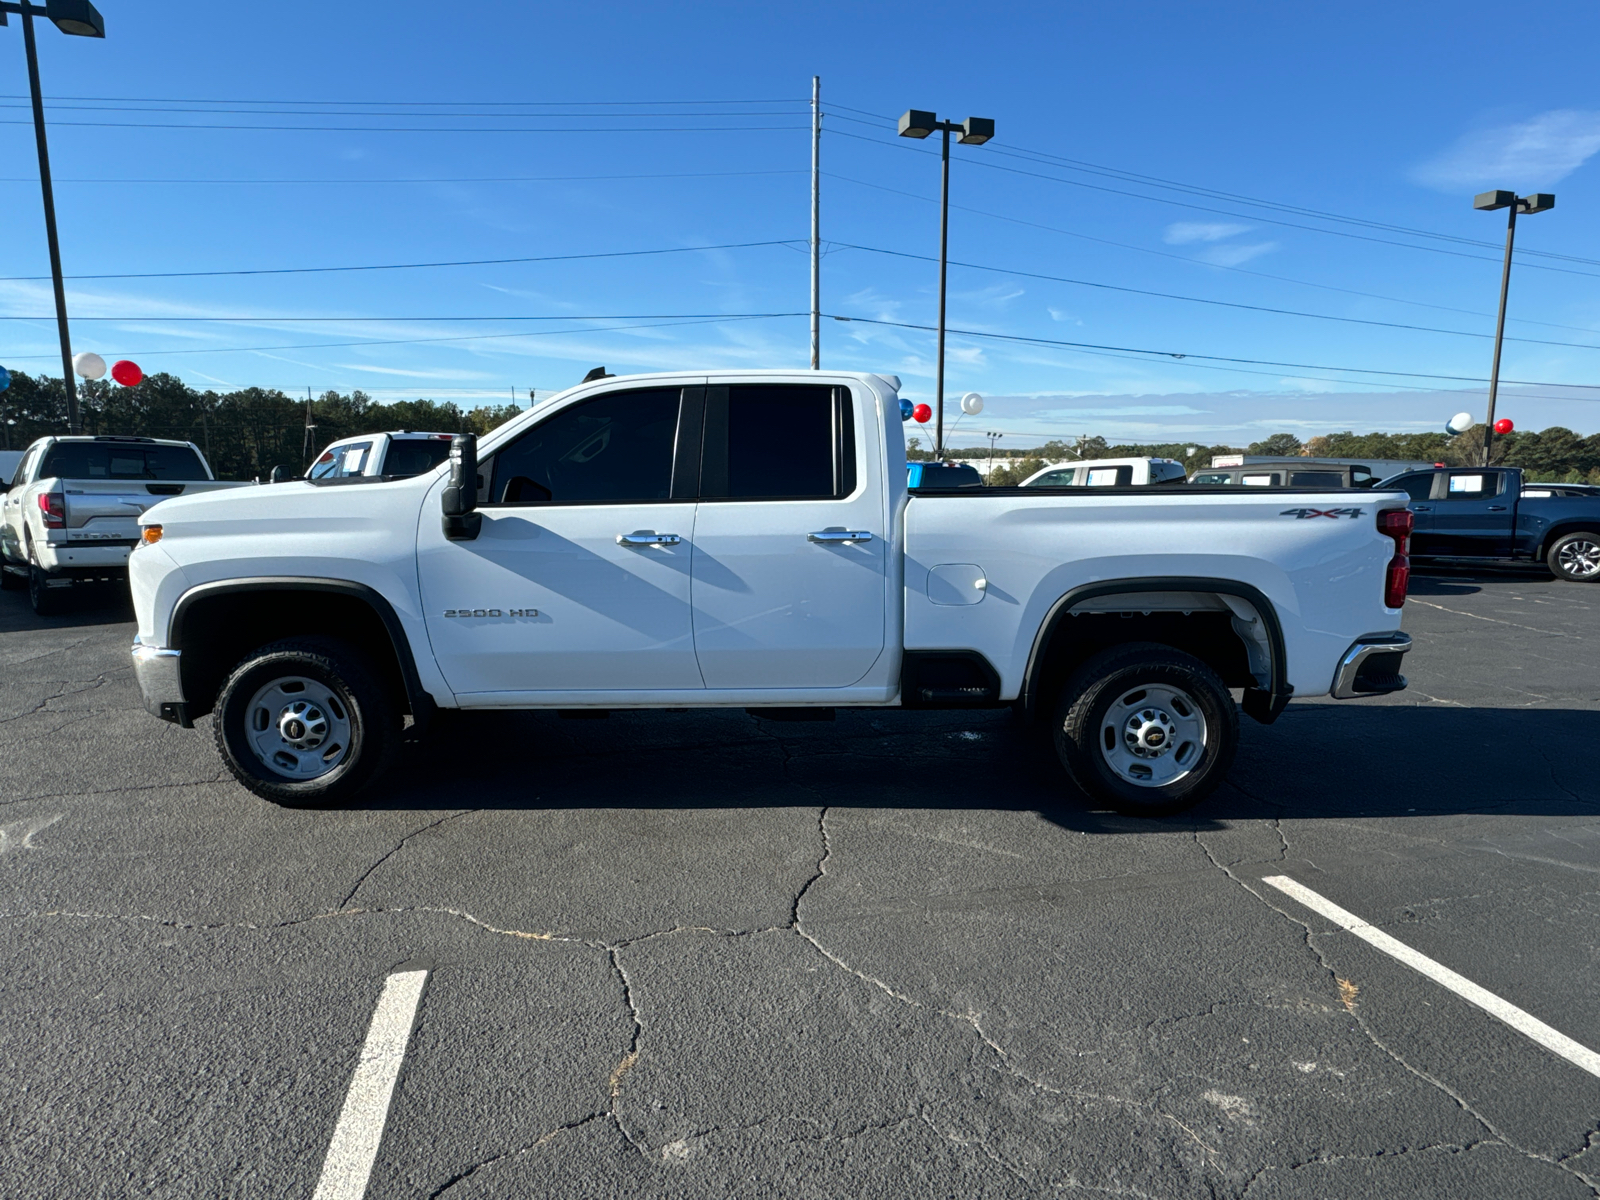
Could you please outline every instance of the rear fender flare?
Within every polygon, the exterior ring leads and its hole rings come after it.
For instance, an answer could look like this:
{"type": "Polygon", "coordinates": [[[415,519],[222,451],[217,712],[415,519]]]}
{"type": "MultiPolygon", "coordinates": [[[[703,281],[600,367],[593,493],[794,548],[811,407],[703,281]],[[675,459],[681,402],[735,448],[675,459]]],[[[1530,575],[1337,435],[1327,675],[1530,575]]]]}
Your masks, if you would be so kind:
{"type": "Polygon", "coordinates": [[[1039,694],[1040,681],[1053,639],[1075,604],[1102,597],[1157,592],[1195,592],[1235,598],[1249,604],[1260,618],[1268,645],[1268,687],[1247,688],[1242,703],[1245,713],[1264,725],[1273,723],[1286,706],[1293,690],[1287,679],[1287,656],[1281,623],[1271,600],[1260,589],[1241,581],[1203,577],[1144,577],[1135,579],[1109,580],[1082,585],[1061,596],[1046,614],[1030,650],[1020,698],[1026,715],[1037,715],[1042,698],[1039,694]]]}

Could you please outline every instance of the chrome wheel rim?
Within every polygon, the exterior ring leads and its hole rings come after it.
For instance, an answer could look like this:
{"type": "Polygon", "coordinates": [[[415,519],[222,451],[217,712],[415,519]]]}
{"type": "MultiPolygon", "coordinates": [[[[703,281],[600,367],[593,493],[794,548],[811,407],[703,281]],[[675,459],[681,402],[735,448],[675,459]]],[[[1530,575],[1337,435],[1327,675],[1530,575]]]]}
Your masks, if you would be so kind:
{"type": "Polygon", "coordinates": [[[1200,705],[1183,689],[1164,684],[1139,686],[1125,691],[1111,704],[1100,722],[1099,748],[1107,764],[1117,776],[1128,783],[1145,788],[1160,788],[1177,782],[1197,768],[1204,757],[1208,730],[1200,705]]]}
{"type": "Polygon", "coordinates": [[[297,675],[272,680],[255,693],[244,713],[246,737],[253,752],[267,770],[288,781],[314,780],[334,770],[348,757],[351,738],[350,712],[340,697],[319,681],[297,675]]]}
{"type": "Polygon", "coordinates": [[[1557,554],[1558,566],[1563,573],[1576,578],[1590,578],[1600,573],[1600,544],[1590,540],[1585,539],[1569,542],[1562,546],[1557,554]]]}

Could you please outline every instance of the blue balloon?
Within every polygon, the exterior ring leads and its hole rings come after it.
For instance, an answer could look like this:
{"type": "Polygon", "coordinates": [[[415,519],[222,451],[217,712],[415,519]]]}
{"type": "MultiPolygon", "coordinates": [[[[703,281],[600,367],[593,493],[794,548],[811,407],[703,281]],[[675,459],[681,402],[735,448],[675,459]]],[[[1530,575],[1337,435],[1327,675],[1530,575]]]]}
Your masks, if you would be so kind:
{"type": "Polygon", "coordinates": [[[2,367],[0,367],[0,392],[7,390],[10,383],[10,374],[2,367]]]}
{"type": "Polygon", "coordinates": [[[903,422],[909,421],[912,417],[914,410],[914,405],[909,399],[901,398],[899,401],[900,411],[903,422]]]}

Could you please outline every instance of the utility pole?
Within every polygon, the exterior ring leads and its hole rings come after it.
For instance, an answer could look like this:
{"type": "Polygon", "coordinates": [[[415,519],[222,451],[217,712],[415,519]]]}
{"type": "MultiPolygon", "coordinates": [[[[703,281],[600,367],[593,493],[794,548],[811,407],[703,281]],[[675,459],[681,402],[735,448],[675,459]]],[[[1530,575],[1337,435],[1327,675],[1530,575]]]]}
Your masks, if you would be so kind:
{"type": "Polygon", "coordinates": [[[1003,437],[1003,433],[989,430],[986,434],[990,441],[990,446],[989,469],[985,481],[986,485],[992,480],[992,476],[994,463],[994,454],[995,444],[997,440],[1003,437]]]}
{"type": "Polygon", "coordinates": [[[313,421],[312,400],[312,389],[308,385],[307,392],[307,405],[303,440],[302,467],[308,465],[313,440],[313,436],[316,426],[313,421]]]}
{"type": "Polygon", "coordinates": [[[814,76],[812,98],[813,126],[812,131],[811,216],[811,369],[820,370],[820,137],[821,133],[820,76],[814,76]]]}

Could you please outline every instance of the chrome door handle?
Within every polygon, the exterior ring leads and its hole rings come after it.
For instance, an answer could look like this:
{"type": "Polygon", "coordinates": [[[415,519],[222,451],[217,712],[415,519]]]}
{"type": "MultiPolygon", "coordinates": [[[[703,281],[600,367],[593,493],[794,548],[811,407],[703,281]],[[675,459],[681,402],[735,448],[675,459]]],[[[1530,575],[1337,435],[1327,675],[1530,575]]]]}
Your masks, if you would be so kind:
{"type": "Polygon", "coordinates": [[[854,544],[871,541],[873,536],[870,531],[826,530],[812,532],[807,535],[809,541],[816,543],[854,544]]]}
{"type": "Polygon", "coordinates": [[[656,533],[652,531],[636,531],[629,534],[618,534],[616,540],[619,545],[636,547],[655,546],[670,546],[680,544],[682,539],[679,535],[667,533],[656,533]]]}
{"type": "Polygon", "coordinates": [[[1426,512],[1431,511],[1431,506],[1425,505],[1412,505],[1409,509],[1413,512],[1426,512]]]}
{"type": "Polygon", "coordinates": [[[1506,506],[1502,505],[1492,505],[1488,507],[1487,511],[1494,512],[1501,512],[1506,511],[1506,506]]]}

